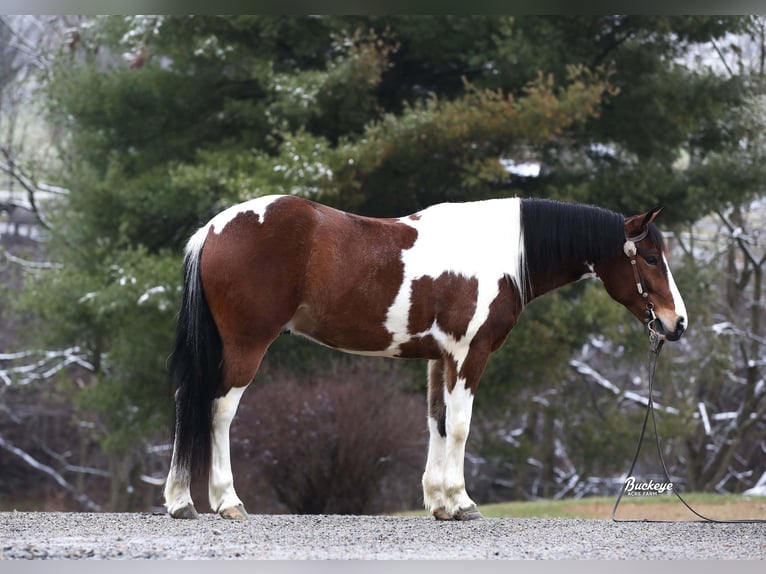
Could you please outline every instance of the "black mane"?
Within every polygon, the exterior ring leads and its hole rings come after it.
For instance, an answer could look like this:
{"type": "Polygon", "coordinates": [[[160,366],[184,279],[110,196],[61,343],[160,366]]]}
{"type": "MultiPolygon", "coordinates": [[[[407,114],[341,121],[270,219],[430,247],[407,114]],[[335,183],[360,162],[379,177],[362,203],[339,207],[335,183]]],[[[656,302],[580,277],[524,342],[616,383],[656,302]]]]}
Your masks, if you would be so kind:
{"type": "MultiPolygon", "coordinates": [[[[578,262],[599,263],[620,255],[625,241],[625,218],[622,214],[592,205],[588,205],[543,199],[524,199],[521,203],[521,228],[524,239],[524,254],[527,277],[531,274],[551,274],[563,263],[574,261],[578,262]]],[[[649,224],[649,237],[655,245],[664,251],[665,245],[661,233],[654,224],[649,224]]]]}
{"type": "MultiPolygon", "coordinates": [[[[625,240],[624,229],[625,217],[621,214],[595,206],[540,199],[526,199],[521,201],[521,215],[525,263],[527,276],[547,276],[553,273],[564,263],[597,263],[609,260],[621,254],[625,240]]],[[[654,225],[650,225],[650,237],[661,249],[664,245],[661,234],[654,225]]]]}
{"type": "Polygon", "coordinates": [[[574,261],[595,263],[609,259],[620,253],[625,240],[624,231],[625,218],[620,214],[599,207],[551,200],[527,199],[522,201],[521,208],[522,226],[527,270],[531,273],[547,273],[556,269],[561,263],[574,261]]]}

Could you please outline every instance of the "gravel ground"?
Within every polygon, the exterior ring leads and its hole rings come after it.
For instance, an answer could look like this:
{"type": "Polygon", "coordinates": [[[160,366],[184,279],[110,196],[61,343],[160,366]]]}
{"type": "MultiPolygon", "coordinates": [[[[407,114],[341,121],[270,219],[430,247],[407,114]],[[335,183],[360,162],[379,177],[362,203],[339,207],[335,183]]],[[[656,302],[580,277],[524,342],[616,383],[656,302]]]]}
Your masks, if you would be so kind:
{"type": "Polygon", "coordinates": [[[173,520],[164,514],[113,514],[0,512],[0,559],[557,559],[766,559],[766,524],[644,523],[615,523],[604,520],[554,519],[487,519],[465,523],[438,522],[430,518],[410,517],[323,515],[317,516],[279,515],[252,515],[247,522],[230,522],[208,513],[196,521],[173,520]]]}

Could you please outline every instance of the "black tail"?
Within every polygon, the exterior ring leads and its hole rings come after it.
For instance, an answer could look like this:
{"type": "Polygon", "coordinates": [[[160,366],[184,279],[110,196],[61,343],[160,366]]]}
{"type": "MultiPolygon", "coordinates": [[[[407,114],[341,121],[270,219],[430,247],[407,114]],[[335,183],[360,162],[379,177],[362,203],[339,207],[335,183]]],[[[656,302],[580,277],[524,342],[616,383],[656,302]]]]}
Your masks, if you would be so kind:
{"type": "Polygon", "coordinates": [[[199,267],[202,245],[191,247],[191,242],[185,257],[183,295],[177,326],[175,345],[169,368],[169,374],[175,390],[175,420],[174,435],[177,471],[198,477],[208,471],[211,459],[212,409],[213,403],[221,383],[222,342],[203,291],[199,267]]]}

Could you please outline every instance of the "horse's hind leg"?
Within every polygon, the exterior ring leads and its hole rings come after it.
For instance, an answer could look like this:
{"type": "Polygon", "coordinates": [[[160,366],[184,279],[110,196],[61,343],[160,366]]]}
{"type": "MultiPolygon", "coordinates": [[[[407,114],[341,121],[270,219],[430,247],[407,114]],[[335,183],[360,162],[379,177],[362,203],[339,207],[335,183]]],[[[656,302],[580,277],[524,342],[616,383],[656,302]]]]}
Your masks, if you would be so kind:
{"type": "Polygon", "coordinates": [[[174,448],[169,473],[165,484],[164,495],[168,512],[173,518],[188,519],[197,519],[198,515],[195,509],[191,495],[190,488],[191,477],[188,471],[180,471],[177,462],[177,446],[174,442],[174,448]]]}
{"type": "Polygon", "coordinates": [[[208,487],[209,501],[212,509],[225,518],[239,520],[247,518],[247,513],[234,488],[230,452],[230,427],[237,410],[241,398],[247,386],[254,377],[268,345],[244,353],[224,350],[224,384],[225,394],[214,400],[213,409],[212,453],[208,487]]]}
{"type": "Polygon", "coordinates": [[[242,502],[237,495],[233,483],[230,455],[230,426],[235,414],[242,395],[247,386],[231,388],[224,396],[215,399],[213,407],[212,452],[209,480],[209,499],[212,509],[225,518],[236,519],[244,519],[247,515],[242,502]]]}

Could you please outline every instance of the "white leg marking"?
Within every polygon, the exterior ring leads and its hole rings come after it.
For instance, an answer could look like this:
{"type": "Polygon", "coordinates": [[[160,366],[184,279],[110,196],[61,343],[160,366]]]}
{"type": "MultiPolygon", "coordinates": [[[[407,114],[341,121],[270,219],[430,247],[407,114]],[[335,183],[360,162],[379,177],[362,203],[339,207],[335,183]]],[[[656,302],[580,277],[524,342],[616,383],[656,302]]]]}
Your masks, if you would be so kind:
{"type": "Polygon", "coordinates": [[[235,414],[242,395],[246,387],[234,387],[224,396],[214,400],[213,413],[212,457],[209,481],[209,500],[212,509],[216,512],[242,504],[234,489],[230,458],[230,445],[229,436],[230,426],[235,414]]]}
{"type": "Polygon", "coordinates": [[[446,500],[446,510],[448,514],[453,515],[459,510],[471,507],[474,503],[467,494],[465,487],[464,470],[465,447],[469,432],[472,413],[473,395],[467,387],[464,379],[458,378],[454,389],[451,393],[445,388],[446,420],[446,443],[444,467],[444,493],[446,500]]]}
{"type": "Polygon", "coordinates": [[[422,481],[425,508],[431,513],[440,508],[444,508],[446,503],[444,496],[444,471],[446,451],[446,438],[441,436],[438,430],[438,422],[430,416],[428,418],[429,444],[427,460],[425,470],[422,481]]]}
{"type": "Polygon", "coordinates": [[[170,469],[165,485],[164,490],[165,507],[171,516],[180,509],[193,504],[190,489],[190,477],[188,473],[180,473],[177,468],[176,459],[176,453],[174,448],[170,469]]]}

